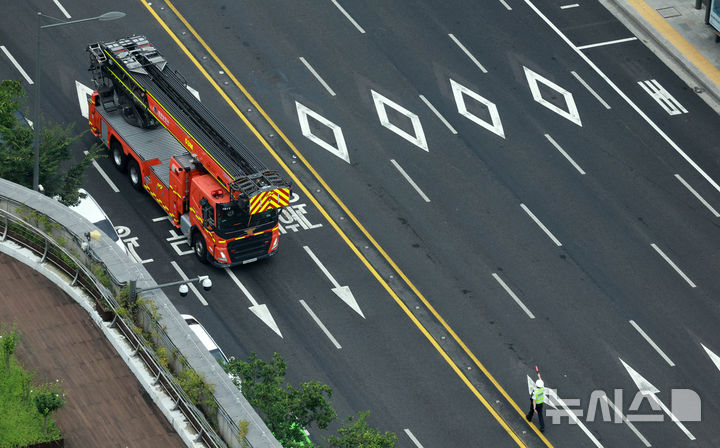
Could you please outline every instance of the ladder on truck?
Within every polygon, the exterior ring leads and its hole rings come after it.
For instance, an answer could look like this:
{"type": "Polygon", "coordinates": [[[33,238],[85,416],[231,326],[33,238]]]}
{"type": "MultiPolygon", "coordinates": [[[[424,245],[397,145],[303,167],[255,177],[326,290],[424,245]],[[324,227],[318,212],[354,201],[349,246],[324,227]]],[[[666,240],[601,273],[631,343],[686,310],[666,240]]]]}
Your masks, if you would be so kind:
{"type": "Polygon", "coordinates": [[[103,105],[113,107],[118,97],[125,97],[125,108],[131,103],[143,117],[142,122],[145,127],[163,126],[180,142],[231,195],[233,199],[248,203],[249,214],[257,213],[273,208],[279,208],[289,204],[289,184],[281,178],[277,172],[267,169],[257,157],[240,141],[187,89],[185,80],[176,72],[170,69],[165,59],[144,36],[134,36],[107,43],[102,42],[89,45],[88,50],[91,56],[91,71],[103,105]]]}

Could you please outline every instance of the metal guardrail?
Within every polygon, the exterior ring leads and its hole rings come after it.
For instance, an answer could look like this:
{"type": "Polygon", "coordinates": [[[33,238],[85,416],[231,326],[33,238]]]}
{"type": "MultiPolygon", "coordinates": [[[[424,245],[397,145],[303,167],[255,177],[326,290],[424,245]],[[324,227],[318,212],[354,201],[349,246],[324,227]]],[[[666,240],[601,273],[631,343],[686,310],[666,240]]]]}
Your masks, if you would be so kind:
{"type": "MultiPolygon", "coordinates": [[[[226,448],[227,444],[221,439],[205,416],[191,401],[176,381],[173,375],[159,362],[153,349],[137,336],[125,319],[118,315],[116,311],[120,306],[111,291],[103,285],[86,265],[92,263],[101,268],[104,273],[108,275],[117,292],[126,285],[117,281],[90,249],[85,252],[81,249],[81,242],[77,236],[46,215],[39,215],[51,226],[59,228],[80,252],[76,254],[62,246],[54,237],[9,211],[0,209],[0,242],[11,241],[28,249],[40,257],[41,263],[50,263],[68,276],[71,286],[79,286],[98,303],[105,302],[110,308],[114,315],[111,325],[120,331],[155,379],[155,385],[160,385],[175,404],[176,409],[180,410],[197,434],[196,443],[201,441],[211,448],[226,448]]],[[[218,418],[222,417],[235,435],[241,435],[240,429],[214,397],[210,396],[218,411],[218,418]]],[[[152,322],[155,332],[163,341],[163,346],[177,348],[157,321],[146,315],[146,322],[152,322]]],[[[26,205],[1,195],[0,198],[19,209],[24,207],[31,213],[40,213],[26,205]]],[[[243,439],[246,447],[253,448],[248,439],[243,439]]],[[[191,368],[186,360],[183,367],[191,368]]]]}

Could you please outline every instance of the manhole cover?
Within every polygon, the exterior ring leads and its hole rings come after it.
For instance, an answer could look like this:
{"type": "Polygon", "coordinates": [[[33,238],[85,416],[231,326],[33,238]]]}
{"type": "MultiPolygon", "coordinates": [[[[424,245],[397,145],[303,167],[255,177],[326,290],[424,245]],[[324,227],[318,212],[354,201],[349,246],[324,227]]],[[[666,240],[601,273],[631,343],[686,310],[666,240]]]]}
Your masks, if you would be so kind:
{"type": "Polygon", "coordinates": [[[667,18],[676,17],[682,15],[673,7],[664,7],[666,8],[661,8],[657,9],[657,11],[663,18],[667,18]]]}

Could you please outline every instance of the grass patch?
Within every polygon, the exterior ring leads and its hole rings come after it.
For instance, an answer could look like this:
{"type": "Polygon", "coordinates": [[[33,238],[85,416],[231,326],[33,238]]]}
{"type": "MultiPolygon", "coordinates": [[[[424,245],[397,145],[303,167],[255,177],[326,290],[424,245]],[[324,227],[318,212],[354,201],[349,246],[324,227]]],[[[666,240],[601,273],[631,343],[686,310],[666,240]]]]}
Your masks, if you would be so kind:
{"type": "Polygon", "coordinates": [[[41,442],[45,442],[62,439],[62,436],[53,419],[48,417],[47,426],[47,433],[44,429],[44,417],[38,410],[33,398],[38,388],[32,384],[33,374],[22,368],[16,361],[13,355],[4,363],[0,364],[0,448],[22,447],[41,442]]]}

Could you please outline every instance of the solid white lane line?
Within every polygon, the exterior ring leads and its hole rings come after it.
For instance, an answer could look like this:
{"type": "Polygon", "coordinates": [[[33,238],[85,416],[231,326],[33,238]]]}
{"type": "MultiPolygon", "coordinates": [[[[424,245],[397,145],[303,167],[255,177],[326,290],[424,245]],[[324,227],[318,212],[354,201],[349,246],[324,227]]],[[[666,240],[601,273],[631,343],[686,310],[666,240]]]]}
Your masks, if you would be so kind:
{"type": "Polygon", "coordinates": [[[675,177],[706,207],[711,211],[715,217],[720,217],[720,213],[719,213],[703,198],[678,174],[675,174],[675,177]]]}
{"type": "Polygon", "coordinates": [[[500,3],[508,10],[512,10],[512,8],[504,1],[506,0],[499,0],[500,3]]]}
{"type": "Polygon", "coordinates": [[[9,51],[5,46],[0,46],[0,48],[5,54],[11,62],[30,85],[34,84],[33,81],[28,75],[22,67],[15,59],[9,51]]]}
{"type": "Polygon", "coordinates": [[[337,341],[325,326],[311,309],[303,299],[299,300],[299,301],[311,317],[326,335],[337,349],[341,349],[341,345],[337,341]]]}
{"type": "Polygon", "coordinates": [[[634,320],[630,320],[629,322],[640,334],[660,355],[671,367],[675,366],[674,362],[670,360],[670,359],[659,347],[639,326],[634,320]]]}
{"type": "Polygon", "coordinates": [[[59,0],[53,0],[56,5],[67,19],[70,19],[71,17],[70,15],[63,6],[60,2],[59,0]]]}
{"type": "Polygon", "coordinates": [[[532,320],[535,318],[534,314],[529,310],[519,298],[506,284],[496,273],[492,273],[492,275],[495,279],[505,290],[532,320]]]}
{"type": "Polygon", "coordinates": [[[416,446],[418,448],[424,448],[423,446],[417,439],[410,430],[411,429],[405,428],[404,431],[411,440],[416,446]]]}
{"type": "Polygon", "coordinates": [[[306,60],[304,57],[299,57],[300,60],[306,67],[316,78],[330,94],[332,96],[336,96],[335,92],[334,92],[324,80],[316,71],[306,60]]]}
{"type": "Polygon", "coordinates": [[[468,50],[453,34],[448,34],[448,35],[458,46],[471,60],[483,73],[487,73],[487,71],[484,67],[468,50]]]}
{"type": "Polygon", "coordinates": [[[567,159],[580,173],[580,174],[585,175],[586,173],[563,149],[549,134],[544,134],[548,141],[567,159]]]}
{"type": "Polygon", "coordinates": [[[529,209],[525,204],[521,203],[520,205],[523,209],[538,226],[545,232],[547,236],[551,238],[554,243],[558,246],[563,246],[560,242],[547,228],[529,209]]]}
{"type": "Polygon", "coordinates": [[[720,193],[720,186],[698,165],[663,131],[614,83],[577,47],[541,12],[534,5],[530,0],[525,0],[526,4],[552,29],[568,45],[600,76],[607,82],[610,87],[638,113],[675,151],[699,173],[720,193]]]}
{"type": "Polygon", "coordinates": [[[411,185],[426,202],[431,202],[430,200],[424,193],[402,168],[394,159],[390,159],[391,162],[401,174],[411,185]]]}
{"type": "Polygon", "coordinates": [[[574,4],[569,4],[560,6],[560,9],[568,9],[577,7],[581,6],[580,5],[576,3],[574,4]]]}
{"type": "MultiPolygon", "coordinates": [[[[92,163],[95,168],[105,180],[109,185],[111,188],[115,193],[119,193],[119,189],[117,187],[108,176],[95,160],[92,160],[92,163]]],[[[84,154],[87,155],[89,151],[84,151],[84,154]]]]}
{"type": "Polygon", "coordinates": [[[596,91],[589,86],[575,71],[571,71],[571,73],[589,92],[607,109],[611,109],[610,105],[603,100],[596,92],[596,91]]]}
{"type": "MultiPolygon", "coordinates": [[[[197,289],[193,283],[187,283],[188,286],[198,299],[204,306],[208,306],[208,302],[204,298],[197,289]]],[[[179,266],[176,261],[171,261],[171,264],[184,281],[189,279],[179,266]]]]}
{"type": "Polygon", "coordinates": [[[637,37],[631,37],[629,38],[617,39],[617,40],[602,42],[581,46],[579,46],[575,47],[579,50],[582,50],[592,48],[609,45],[637,40],[637,37]]]}
{"type": "Polygon", "coordinates": [[[621,417],[623,422],[628,426],[643,443],[647,447],[651,447],[651,444],[647,440],[637,429],[616,406],[613,402],[608,399],[606,395],[603,395],[602,398],[613,408],[617,415],[621,417]]]}
{"type": "Polygon", "coordinates": [[[453,134],[457,134],[457,132],[450,124],[440,113],[426,98],[424,95],[419,95],[420,98],[430,109],[445,125],[453,134]]]}
{"type": "Polygon", "coordinates": [[[353,19],[337,1],[338,0],[331,0],[335,5],[346,17],[360,32],[364,34],[365,30],[353,19]]]}
{"type": "Polygon", "coordinates": [[[661,255],[666,262],[694,289],[696,286],[679,268],[654,242],[650,245],[655,249],[657,253],[661,255]]]}

